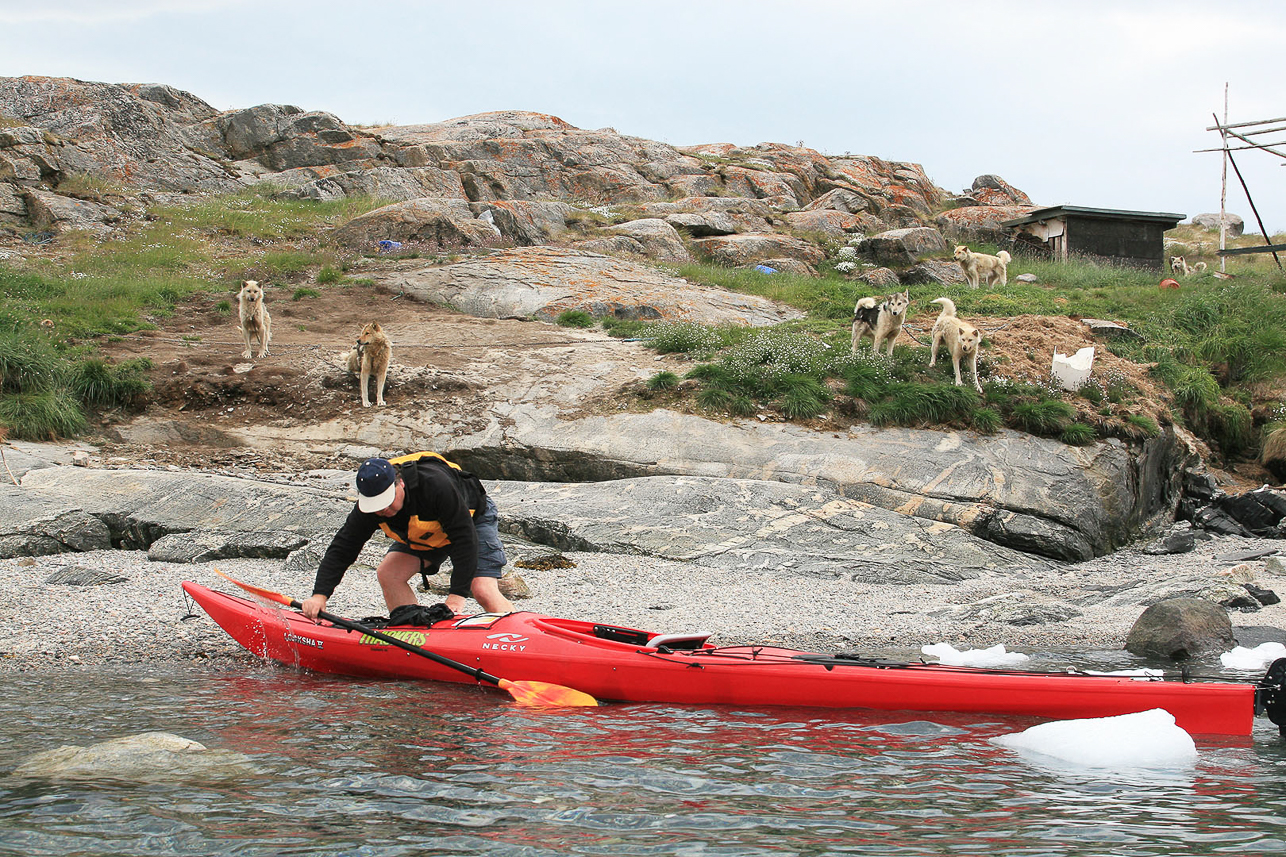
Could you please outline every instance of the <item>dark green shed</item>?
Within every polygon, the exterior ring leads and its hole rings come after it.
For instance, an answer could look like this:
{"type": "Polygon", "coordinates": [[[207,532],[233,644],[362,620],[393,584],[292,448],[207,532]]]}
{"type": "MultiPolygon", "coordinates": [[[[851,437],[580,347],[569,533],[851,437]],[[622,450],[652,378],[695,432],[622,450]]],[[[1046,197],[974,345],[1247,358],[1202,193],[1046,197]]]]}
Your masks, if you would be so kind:
{"type": "Polygon", "coordinates": [[[1105,209],[1064,205],[1036,210],[1020,218],[1004,221],[1001,225],[1012,230],[1016,247],[1025,245],[1039,248],[1054,259],[1064,261],[1071,257],[1090,257],[1135,267],[1165,270],[1164,233],[1186,218],[1185,214],[1105,209]]]}

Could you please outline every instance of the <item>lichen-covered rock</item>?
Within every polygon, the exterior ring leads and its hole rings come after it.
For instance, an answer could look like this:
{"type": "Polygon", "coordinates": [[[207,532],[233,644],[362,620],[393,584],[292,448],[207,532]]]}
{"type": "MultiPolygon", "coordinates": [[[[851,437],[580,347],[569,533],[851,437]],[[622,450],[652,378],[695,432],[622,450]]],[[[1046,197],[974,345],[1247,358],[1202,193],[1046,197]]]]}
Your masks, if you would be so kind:
{"type": "Polygon", "coordinates": [[[923,227],[890,230],[864,239],[854,245],[859,253],[876,263],[893,267],[906,267],[927,258],[947,253],[949,249],[941,234],[935,229],[923,227]]]}
{"type": "Polygon", "coordinates": [[[710,237],[694,240],[693,245],[698,252],[717,264],[733,267],[742,267],[756,263],[768,258],[780,257],[796,259],[810,265],[817,265],[826,258],[824,253],[816,244],[774,233],[757,233],[710,237]]]}

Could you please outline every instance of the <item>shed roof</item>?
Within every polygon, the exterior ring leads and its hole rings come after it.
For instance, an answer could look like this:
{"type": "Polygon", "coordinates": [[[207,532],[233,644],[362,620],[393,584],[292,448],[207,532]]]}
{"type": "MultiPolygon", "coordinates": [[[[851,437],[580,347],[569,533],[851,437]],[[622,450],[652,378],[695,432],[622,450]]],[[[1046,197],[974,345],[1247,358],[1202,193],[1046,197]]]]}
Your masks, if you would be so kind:
{"type": "Polygon", "coordinates": [[[1170,223],[1172,227],[1185,218],[1185,214],[1162,212],[1153,212],[1096,208],[1067,205],[1038,209],[1018,218],[1002,221],[1001,225],[1007,227],[1037,222],[1070,215],[1083,218],[1111,220],[1140,220],[1170,223]]]}

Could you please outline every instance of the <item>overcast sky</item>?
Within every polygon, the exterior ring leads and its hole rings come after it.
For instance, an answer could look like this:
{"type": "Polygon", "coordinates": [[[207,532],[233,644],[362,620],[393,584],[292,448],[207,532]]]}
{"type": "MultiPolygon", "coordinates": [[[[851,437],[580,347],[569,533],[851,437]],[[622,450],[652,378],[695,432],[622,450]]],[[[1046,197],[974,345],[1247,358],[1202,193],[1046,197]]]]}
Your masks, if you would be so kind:
{"type": "MultiPolygon", "coordinates": [[[[608,0],[400,2],[233,0],[0,0],[0,76],[47,75],[117,83],[158,82],[185,89],[221,110],[276,103],[332,112],[347,123],[423,123],[494,110],[527,110],[553,114],[579,128],[606,128],[675,145],[719,142],[804,144],[827,154],[863,154],[920,163],[938,186],[959,192],[984,172],[998,174],[1043,205],[1074,205],[1194,214],[1220,210],[1221,154],[1193,152],[1219,146],[1213,114],[1223,115],[1226,83],[1230,123],[1286,117],[1286,2],[1108,0],[955,2],[802,0],[608,0]]],[[[1286,231],[1286,159],[1257,150],[1233,153],[1270,233],[1286,231]]],[[[1232,169],[1228,171],[1228,208],[1255,229],[1253,215],[1232,169]]],[[[1259,138],[1260,142],[1286,141],[1286,132],[1259,138]]]]}

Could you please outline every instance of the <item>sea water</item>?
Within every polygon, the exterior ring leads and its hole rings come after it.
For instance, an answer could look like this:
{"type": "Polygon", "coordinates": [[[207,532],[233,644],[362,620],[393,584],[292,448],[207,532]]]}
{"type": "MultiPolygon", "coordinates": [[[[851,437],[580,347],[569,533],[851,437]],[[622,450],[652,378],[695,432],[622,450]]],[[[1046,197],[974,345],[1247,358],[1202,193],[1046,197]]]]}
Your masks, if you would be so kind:
{"type": "Polygon", "coordinates": [[[1286,748],[1273,725],[1261,719],[1249,738],[1196,737],[1196,762],[1160,769],[1077,768],[1020,754],[990,740],[1039,723],[1025,718],[784,708],[611,704],[592,709],[541,710],[519,707],[502,692],[470,686],[332,678],[250,661],[159,669],[138,667],[0,676],[0,855],[263,855],[691,855],[1066,855],[1273,854],[1286,852],[1286,748]],[[83,746],[146,731],[165,731],[250,757],[256,770],[233,778],[70,781],[14,777],[13,768],[34,753],[68,744],[83,746]]]}

